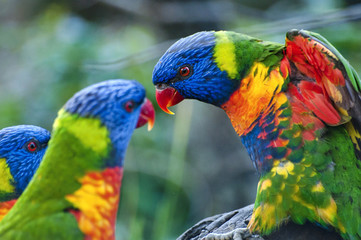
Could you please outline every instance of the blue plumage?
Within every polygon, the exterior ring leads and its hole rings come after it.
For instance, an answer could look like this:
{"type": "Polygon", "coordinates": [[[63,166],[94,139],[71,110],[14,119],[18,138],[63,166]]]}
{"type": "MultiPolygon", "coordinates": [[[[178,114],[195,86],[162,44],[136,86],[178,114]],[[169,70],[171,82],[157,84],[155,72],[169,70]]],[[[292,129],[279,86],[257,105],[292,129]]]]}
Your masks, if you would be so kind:
{"type": "Polygon", "coordinates": [[[38,167],[45,153],[50,136],[50,132],[40,127],[29,125],[20,125],[18,126],[8,127],[0,130],[0,158],[5,158],[11,174],[13,176],[14,180],[13,184],[15,188],[15,197],[19,196],[27,186],[38,167]]]}
{"type": "Polygon", "coordinates": [[[169,48],[165,54],[160,59],[154,68],[153,73],[153,82],[158,88],[167,87],[174,87],[182,96],[186,96],[189,99],[196,99],[218,106],[220,106],[228,100],[230,95],[238,88],[239,82],[230,80],[226,71],[221,71],[217,66],[213,58],[213,53],[215,45],[215,37],[214,32],[200,32],[186,38],[182,38],[169,48]],[[186,65],[190,67],[192,71],[190,76],[186,78],[180,76],[179,71],[181,67],[186,65]],[[224,84],[224,80],[229,80],[231,84],[224,84]]]}

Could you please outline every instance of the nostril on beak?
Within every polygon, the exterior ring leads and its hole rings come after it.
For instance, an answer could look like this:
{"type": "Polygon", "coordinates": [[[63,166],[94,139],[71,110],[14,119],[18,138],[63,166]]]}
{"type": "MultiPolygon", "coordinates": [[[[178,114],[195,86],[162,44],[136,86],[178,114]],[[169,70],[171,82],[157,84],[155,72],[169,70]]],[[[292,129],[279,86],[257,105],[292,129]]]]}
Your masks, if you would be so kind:
{"type": "Polygon", "coordinates": [[[168,85],[163,83],[160,83],[156,84],[156,89],[159,90],[163,90],[168,87],[168,85]]]}

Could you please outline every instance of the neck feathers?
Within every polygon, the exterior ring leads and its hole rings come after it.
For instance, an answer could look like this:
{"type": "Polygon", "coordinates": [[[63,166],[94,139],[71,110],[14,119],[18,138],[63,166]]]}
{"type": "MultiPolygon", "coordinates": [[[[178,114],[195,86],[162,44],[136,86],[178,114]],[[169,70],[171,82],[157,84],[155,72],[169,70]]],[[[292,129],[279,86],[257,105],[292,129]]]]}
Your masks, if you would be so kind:
{"type": "Polygon", "coordinates": [[[219,69],[227,72],[229,78],[237,80],[242,79],[248,74],[255,62],[261,62],[266,66],[272,66],[279,64],[279,62],[283,57],[284,45],[260,40],[247,35],[228,31],[218,31],[220,32],[215,32],[216,42],[214,49],[213,58],[219,69]]]}
{"type": "Polygon", "coordinates": [[[11,217],[18,216],[26,221],[40,217],[48,216],[65,210],[73,206],[64,197],[78,190],[81,186],[78,179],[83,177],[89,172],[96,171],[100,172],[106,168],[106,163],[102,160],[108,157],[111,148],[108,131],[105,126],[102,126],[100,120],[84,118],[61,111],[57,119],[54,124],[53,137],[49,142],[49,146],[44,156],[43,160],[28,186],[10,213],[11,217]],[[71,127],[75,122],[78,127],[71,127]],[[62,204],[54,204],[55,201],[62,204]],[[82,133],[87,134],[82,137],[82,133]]]}
{"type": "MultiPolygon", "coordinates": [[[[109,133],[106,127],[102,124],[100,120],[95,118],[85,118],[81,117],[76,114],[70,114],[64,110],[60,110],[58,116],[58,117],[54,123],[53,129],[63,131],[65,130],[72,135],[85,147],[102,157],[106,157],[108,153],[110,142],[109,133]]],[[[64,139],[59,139],[60,141],[64,141],[64,139]]]]}
{"type": "Polygon", "coordinates": [[[5,158],[0,158],[0,202],[6,201],[12,199],[16,197],[16,190],[14,184],[14,179],[10,171],[10,170],[9,166],[8,166],[5,158]]]}
{"type": "Polygon", "coordinates": [[[302,141],[300,138],[308,139],[315,138],[316,134],[315,131],[323,127],[322,123],[316,119],[313,115],[299,100],[287,95],[283,90],[288,88],[288,75],[289,69],[286,61],[282,60],[279,67],[271,69],[262,63],[255,63],[251,68],[250,72],[242,81],[239,88],[222,107],[229,117],[235,130],[241,138],[250,155],[257,169],[261,174],[270,170],[273,165],[273,160],[288,158],[296,162],[301,160],[299,155],[293,154],[301,147],[302,141]],[[309,129],[300,129],[300,125],[306,125],[314,121],[313,127],[309,129]]]}
{"type": "Polygon", "coordinates": [[[75,192],[64,197],[78,210],[71,210],[70,212],[76,217],[80,230],[86,235],[86,239],[90,238],[91,239],[108,240],[115,239],[115,225],[120,193],[121,181],[123,174],[123,169],[119,167],[112,168],[108,168],[101,172],[90,172],[80,179],[79,180],[81,187],[75,192]]]}
{"type": "Polygon", "coordinates": [[[11,209],[14,205],[16,203],[17,199],[13,199],[13,200],[6,201],[4,202],[0,202],[0,222],[5,216],[11,209]]]}
{"type": "Polygon", "coordinates": [[[231,96],[227,102],[221,106],[229,117],[236,132],[241,136],[247,134],[254,128],[257,121],[263,119],[271,112],[280,107],[286,100],[285,96],[281,91],[285,81],[278,69],[271,70],[262,63],[254,63],[250,70],[250,72],[246,77],[242,79],[240,86],[231,96]]]}
{"type": "Polygon", "coordinates": [[[278,93],[272,100],[266,109],[259,114],[258,118],[240,135],[244,145],[247,149],[254,164],[259,173],[267,172],[272,168],[274,159],[281,159],[288,153],[285,147],[289,142],[288,140],[281,137],[283,130],[289,126],[290,118],[290,110],[288,100],[284,93],[278,93]]]}
{"type": "Polygon", "coordinates": [[[4,218],[7,213],[11,210],[16,201],[18,196],[17,196],[15,188],[13,184],[14,182],[12,175],[8,166],[5,158],[1,158],[0,161],[0,221],[4,218]]]}

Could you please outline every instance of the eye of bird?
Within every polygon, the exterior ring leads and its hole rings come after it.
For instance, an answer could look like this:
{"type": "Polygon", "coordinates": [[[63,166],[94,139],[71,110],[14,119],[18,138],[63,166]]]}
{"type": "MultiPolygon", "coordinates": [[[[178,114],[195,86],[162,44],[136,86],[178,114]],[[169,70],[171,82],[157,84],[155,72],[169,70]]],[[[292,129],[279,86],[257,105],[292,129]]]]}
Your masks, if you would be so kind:
{"type": "Polygon", "coordinates": [[[125,110],[130,113],[131,112],[134,110],[135,106],[135,105],[134,101],[130,100],[126,102],[124,106],[125,110]]]}
{"type": "Polygon", "coordinates": [[[190,76],[191,72],[191,70],[190,66],[186,65],[187,66],[183,66],[179,68],[179,72],[180,76],[185,77],[186,77],[190,76]]]}
{"type": "Polygon", "coordinates": [[[31,141],[27,143],[27,150],[30,152],[34,152],[38,149],[38,145],[35,141],[31,141]]]}

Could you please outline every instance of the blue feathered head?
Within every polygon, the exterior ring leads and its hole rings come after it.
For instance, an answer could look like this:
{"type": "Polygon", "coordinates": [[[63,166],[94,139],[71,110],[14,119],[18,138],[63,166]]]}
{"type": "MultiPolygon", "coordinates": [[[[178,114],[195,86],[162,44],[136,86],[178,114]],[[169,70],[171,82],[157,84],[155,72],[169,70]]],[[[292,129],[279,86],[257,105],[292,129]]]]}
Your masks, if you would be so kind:
{"type": "Polygon", "coordinates": [[[108,129],[110,139],[113,145],[113,158],[122,161],[119,163],[109,163],[111,164],[121,165],[124,157],[125,151],[134,129],[143,125],[148,122],[151,127],[154,121],[154,110],[152,104],[146,97],[144,87],[136,81],[118,79],[116,80],[110,80],[95,84],[83,89],[77,93],[65,104],[64,109],[71,114],[76,114],[85,118],[95,118],[100,119],[101,123],[108,129]]]}
{"type": "Polygon", "coordinates": [[[0,131],[0,155],[1,167],[0,171],[5,182],[0,183],[0,192],[2,196],[11,195],[15,197],[20,195],[25,189],[38,167],[42,159],[47,148],[48,141],[50,140],[50,132],[40,127],[29,125],[20,125],[5,128],[0,131]],[[10,184],[14,187],[13,192],[9,192],[9,189],[5,190],[4,189],[5,184],[10,184]]]}
{"type": "Polygon", "coordinates": [[[171,46],[159,60],[153,71],[153,82],[157,90],[156,95],[159,106],[167,113],[171,113],[167,108],[178,103],[184,99],[195,99],[218,106],[220,106],[229,99],[230,94],[239,86],[239,81],[231,81],[226,71],[221,71],[214,59],[215,48],[217,45],[217,32],[210,31],[200,32],[179,40],[171,46]]]}

